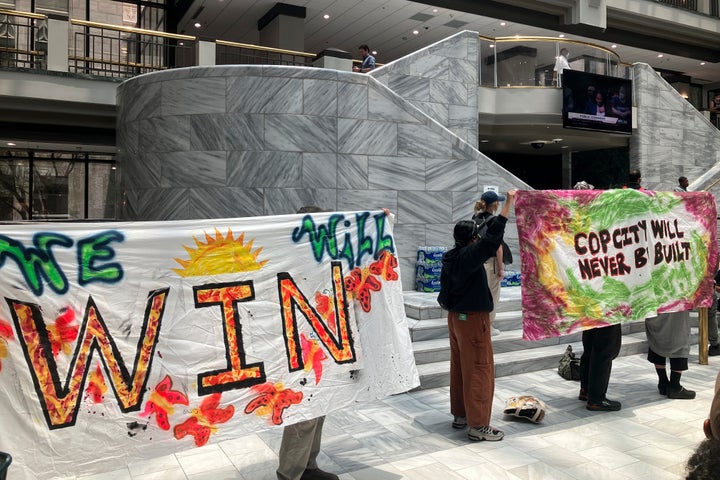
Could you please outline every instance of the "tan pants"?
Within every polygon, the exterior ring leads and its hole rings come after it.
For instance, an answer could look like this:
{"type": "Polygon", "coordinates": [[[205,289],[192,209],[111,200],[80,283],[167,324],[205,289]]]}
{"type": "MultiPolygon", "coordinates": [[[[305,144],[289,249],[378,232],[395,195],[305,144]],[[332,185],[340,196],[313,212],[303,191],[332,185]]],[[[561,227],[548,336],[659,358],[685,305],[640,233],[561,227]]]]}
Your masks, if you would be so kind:
{"type": "Polygon", "coordinates": [[[499,270],[496,265],[497,261],[496,257],[492,257],[484,263],[489,289],[490,289],[492,295],[494,307],[493,311],[489,313],[491,325],[494,321],[498,305],[501,286],[501,278],[498,277],[497,273],[499,270]]]}
{"type": "Polygon", "coordinates": [[[485,312],[474,312],[465,314],[466,320],[459,320],[463,314],[455,312],[449,312],[448,319],[451,352],[450,369],[450,395],[451,413],[455,416],[466,417],[468,424],[473,427],[490,426],[490,421],[494,391],[494,363],[492,345],[490,337],[490,327],[489,314],[485,312]]]}
{"type": "Polygon", "coordinates": [[[297,423],[284,428],[281,446],[279,453],[279,465],[276,472],[278,480],[299,480],[306,469],[318,469],[316,459],[320,450],[322,431],[325,416],[297,423]]]}

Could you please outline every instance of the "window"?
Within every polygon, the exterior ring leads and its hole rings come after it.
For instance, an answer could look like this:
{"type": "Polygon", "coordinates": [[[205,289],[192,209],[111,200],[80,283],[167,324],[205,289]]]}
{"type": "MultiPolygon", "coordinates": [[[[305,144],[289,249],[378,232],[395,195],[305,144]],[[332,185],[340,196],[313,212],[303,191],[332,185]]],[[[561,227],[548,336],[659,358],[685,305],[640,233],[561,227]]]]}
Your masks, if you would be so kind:
{"type": "Polygon", "coordinates": [[[0,151],[0,221],[12,221],[33,220],[46,221],[92,219],[114,220],[115,216],[115,166],[113,156],[59,152],[21,151],[0,151]]]}

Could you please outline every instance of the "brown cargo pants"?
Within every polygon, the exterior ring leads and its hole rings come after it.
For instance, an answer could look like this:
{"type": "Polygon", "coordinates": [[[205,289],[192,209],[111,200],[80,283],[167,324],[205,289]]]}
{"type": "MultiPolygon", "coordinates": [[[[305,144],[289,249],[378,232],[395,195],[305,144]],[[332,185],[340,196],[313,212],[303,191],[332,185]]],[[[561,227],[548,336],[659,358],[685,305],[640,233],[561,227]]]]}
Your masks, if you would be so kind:
{"type": "Polygon", "coordinates": [[[473,312],[467,313],[449,312],[448,319],[451,352],[450,369],[450,395],[451,413],[455,416],[467,418],[468,425],[472,427],[489,426],[490,422],[494,392],[494,365],[493,352],[490,333],[489,312],[473,312]]]}

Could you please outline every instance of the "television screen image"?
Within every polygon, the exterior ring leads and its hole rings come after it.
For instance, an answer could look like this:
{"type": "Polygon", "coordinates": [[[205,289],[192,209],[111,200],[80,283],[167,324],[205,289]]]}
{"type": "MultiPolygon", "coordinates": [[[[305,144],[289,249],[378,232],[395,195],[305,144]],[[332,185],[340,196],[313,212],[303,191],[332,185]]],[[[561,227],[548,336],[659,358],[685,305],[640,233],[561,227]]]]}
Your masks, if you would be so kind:
{"type": "Polygon", "coordinates": [[[626,79],[595,74],[574,70],[564,70],[562,75],[563,97],[563,127],[608,132],[628,134],[632,134],[632,101],[631,97],[632,89],[632,82],[626,79]]]}

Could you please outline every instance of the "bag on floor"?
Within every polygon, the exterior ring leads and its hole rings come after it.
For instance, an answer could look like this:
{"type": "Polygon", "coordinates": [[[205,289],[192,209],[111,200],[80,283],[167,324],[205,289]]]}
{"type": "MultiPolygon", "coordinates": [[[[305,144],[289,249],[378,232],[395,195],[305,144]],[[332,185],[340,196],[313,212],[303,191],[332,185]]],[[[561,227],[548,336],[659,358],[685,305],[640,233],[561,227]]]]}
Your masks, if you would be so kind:
{"type": "Polygon", "coordinates": [[[567,380],[573,380],[580,381],[580,359],[577,359],[572,350],[572,346],[570,344],[559,361],[558,372],[560,376],[567,380]]]}
{"type": "Polygon", "coordinates": [[[544,402],[533,396],[529,395],[523,395],[521,396],[512,396],[507,399],[505,408],[503,411],[504,415],[509,415],[528,420],[534,423],[538,423],[544,418],[547,408],[544,402]]]}

